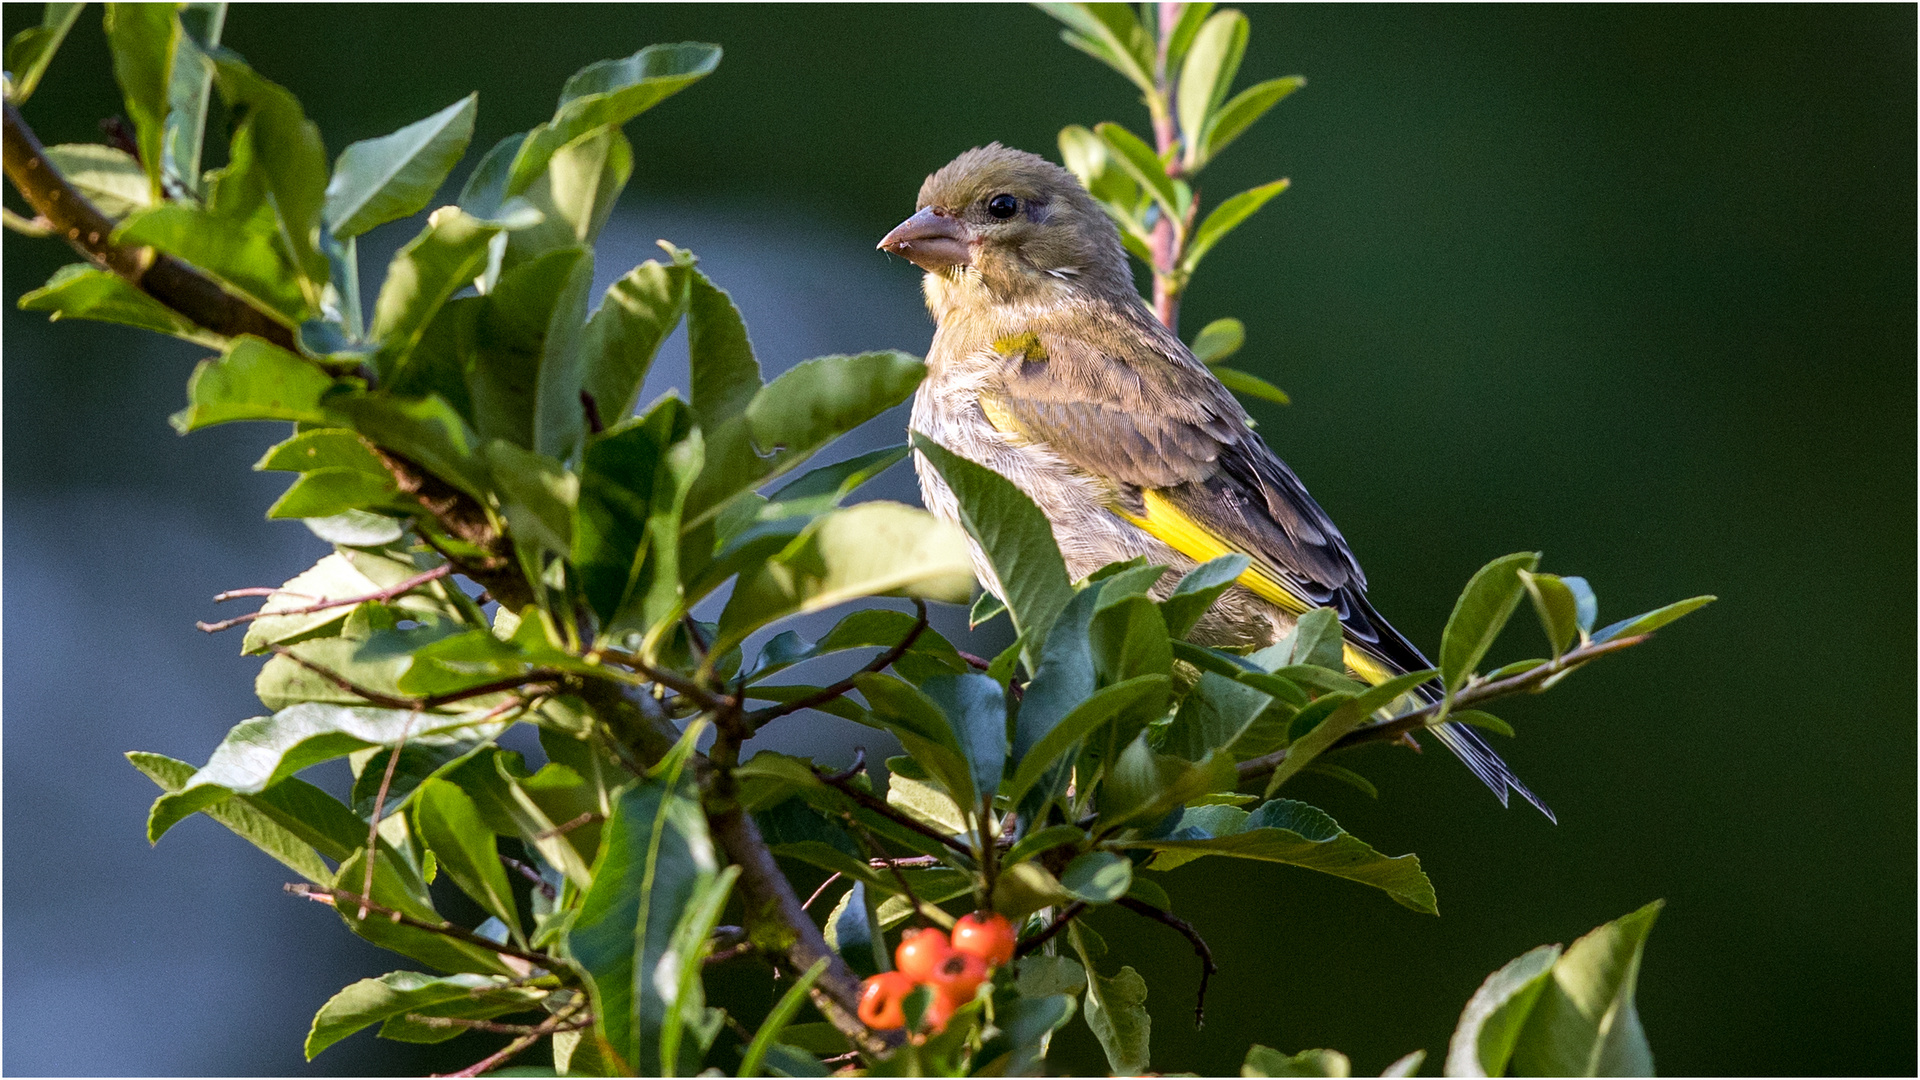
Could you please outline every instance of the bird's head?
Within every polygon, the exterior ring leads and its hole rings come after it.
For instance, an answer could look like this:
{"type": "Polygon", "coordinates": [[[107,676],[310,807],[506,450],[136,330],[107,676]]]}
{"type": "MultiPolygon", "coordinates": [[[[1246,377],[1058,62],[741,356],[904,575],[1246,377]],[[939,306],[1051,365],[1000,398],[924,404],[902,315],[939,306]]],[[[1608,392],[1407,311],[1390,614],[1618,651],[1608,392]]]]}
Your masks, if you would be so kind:
{"type": "Polygon", "coordinates": [[[877,246],[906,258],[927,271],[925,290],[936,317],[953,304],[992,303],[1039,303],[1078,296],[1137,297],[1117,230],[1073,173],[1038,156],[995,143],[967,151],[929,177],[920,189],[916,213],[890,232],[877,246]]]}

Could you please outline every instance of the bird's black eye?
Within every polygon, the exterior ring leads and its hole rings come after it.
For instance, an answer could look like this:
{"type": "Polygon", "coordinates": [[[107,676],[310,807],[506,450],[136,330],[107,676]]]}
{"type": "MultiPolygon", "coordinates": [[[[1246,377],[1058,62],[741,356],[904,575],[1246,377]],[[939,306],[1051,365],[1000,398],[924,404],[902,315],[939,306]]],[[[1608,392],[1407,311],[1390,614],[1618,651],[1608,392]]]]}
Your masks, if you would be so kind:
{"type": "Polygon", "coordinates": [[[987,211],[995,218],[1004,220],[1013,217],[1018,210],[1019,203],[1017,198],[1009,194],[1003,193],[992,196],[987,202],[987,211]]]}

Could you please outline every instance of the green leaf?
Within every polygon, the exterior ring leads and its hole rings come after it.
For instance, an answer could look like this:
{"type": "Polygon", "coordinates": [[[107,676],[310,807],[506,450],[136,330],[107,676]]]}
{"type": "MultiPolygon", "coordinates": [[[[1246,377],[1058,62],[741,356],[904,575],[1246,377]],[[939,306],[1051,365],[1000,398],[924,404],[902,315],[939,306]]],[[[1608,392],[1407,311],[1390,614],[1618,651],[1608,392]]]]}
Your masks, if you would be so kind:
{"type": "Polygon", "coordinates": [[[1520,552],[1494,560],[1476,572],[1458,599],[1444,631],[1440,653],[1440,668],[1444,684],[1449,695],[1457,691],[1485,655],[1519,603],[1525,590],[1517,571],[1534,569],[1538,565],[1539,553],[1520,552]]]}
{"type": "MultiPolygon", "coordinates": [[[[315,307],[283,253],[269,211],[245,219],[221,214],[219,203],[208,209],[184,203],[161,203],[131,214],[113,233],[114,244],[152,246],[213,275],[284,322],[293,326],[306,319],[315,307]]],[[[227,172],[245,168],[250,158],[238,157],[227,172]]]]}
{"type": "MultiPolygon", "coordinates": [[[[449,972],[473,972],[489,975],[516,975],[520,972],[493,950],[390,919],[387,915],[369,911],[366,918],[359,918],[359,901],[339,896],[333,906],[354,933],[379,946],[449,972]]],[[[434,926],[446,925],[433,907],[422,882],[414,871],[394,857],[394,849],[383,845],[375,867],[372,900],[380,906],[434,926]]],[[[358,897],[366,884],[366,850],[362,849],[340,865],[332,885],[338,891],[358,897]]]]}
{"type": "Polygon", "coordinates": [[[1245,90],[1228,101],[1214,114],[1203,139],[1205,160],[1211,160],[1277,103],[1305,84],[1304,78],[1293,76],[1264,81],[1245,90]]]}
{"type": "Polygon", "coordinates": [[[986,467],[956,455],[923,434],[915,431],[911,437],[914,447],[937,472],[956,501],[960,520],[981,548],[996,580],[982,583],[1007,603],[1017,634],[1026,642],[1029,671],[1036,670],[1050,627],[1074,595],[1049,522],[1032,500],[1011,482],[986,467]]]}
{"type": "Polygon", "coordinates": [[[1063,41],[1112,67],[1149,95],[1156,92],[1152,78],[1154,43],[1147,29],[1140,23],[1131,6],[1123,3],[1042,3],[1035,6],[1069,27],[1062,34],[1063,41]]]}
{"type": "Polygon", "coordinates": [[[1289,1055],[1255,1043],[1249,1050],[1241,1070],[1242,1077],[1324,1077],[1343,1078],[1352,1076],[1350,1060],[1338,1051],[1323,1049],[1312,1049],[1289,1055]]]}
{"type": "Polygon", "coordinates": [[[346,467],[322,467],[306,471],[268,510],[266,516],[271,519],[330,517],[354,509],[383,505],[398,493],[392,474],[376,474],[346,467]]]}
{"type": "Polygon", "coordinates": [[[1215,3],[1185,3],[1181,9],[1179,19],[1171,33],[1165,36],[1167,61],[1167,71],[1177,71],[1182,67],[1185,56],[1194,43],[1195,37],[1215,8],[1215,3]]]}
{"type": "MultiPolygon", "coordinates": [[[[1273,703],[1273,698],[1260,690],[1213,672],[1204,672],[1183,701],[1166,733],[1163,748],[1169,752],[1195,762],[1216,750],[1232,751],[1233,745],[1273,703]]],[[[1235,757],[1255,756],[1235,753],[1235,757]]]]}
{"type": "MultiPolygon", "coordinates": [[[[1158,156],[1150,146],[1123,126],[1112,122],[1103,122],[1095,126],[1094,131],[1102,139],[1114,162],[1155,199],[1164,215],[1176,221],[1183,220],[1183,208],[1173,180],[1167,173],[1158,156]]],[[[1220,213],[1217,209],[1208,221],[1220,213]]]]}
{"type": "Polygon", "coordinates": [[[1088,838],[1084,830],[1072,825],[1056,825],[1044,828],[1028,834],[1015,843],[1002,857],[1003,866],[1011,866],[1061,846],[1085,843],[1088,838]]]}
{"type": "Polygon", "coordinates": [[[1555,963],[1515,1042],[1510,1066],[1513,1071],[1531,1075],[1596,1076],[1654,1076],[1654,1062],[1634,1001],[1644,943],[1664,903],[1656,900],[1637,911],[1598,928],[1573,943],[1555,963]]]}
{"type": "Polygon", "coordinates": [[[1068,924],[1072,943],[1087,973],[1084,1013],[1088,1025],[1103,1048],[1111,1070],[1116,1075],[1140,1075],[1150,1070],[1149,1049],[1151,1021],[1145,1006],[1147,987],[1143,978],[1130,966],[1123,966],[1117,975],[1109,977],[1100,974],[1089,957],[1085,933],[1080,924],[1068,924]]]}
{"type": "Polygon", "coordinates": [[[1554,659],[1558,660],[1560,656],[1577,637],[1580,631],[1578,601],[1573,591],[1558,576],[1550,574],[1537,574],[1520,569],[1517,574],[1533,604],[1547,638],[1554,659]]]}
{"type": "Polygon", "coordinates": [[[1223,201],[1204,218],[1189,242],[1181,262],[1181,269],[1190,274],[1195,270],[1208,251],[1269,201],[1290,186],[1290,179],[1282,178],[1239,193],[1223,201]]]}
{"type": "Polygon", "coordinates": [[[224,340],[205,331],[117,275],[81,262],[60,268],[44,286],[20,297],[19,305],[23,310],[48,311],[51,322],[68,317],[118,323],[177,337],[219,349],[224,340]]]}
{"type": "Polygon", "coordinates": [[[1514,729],[1504,721],[1493,715],[1479,710],[1461,710],[1448,713],[1449,722],[1465,723],[1504,735],[1510,738],[1515,737],[1514,729]]]}
{"type": "Polygon", "coordinates": [[[1584,577],[1568,576],[1560,579],[1563,584],[1574,593],[1576,602],[1576,621],[1581,633],[1590,634],[1597,615],[1597,598],[1589,584],[1584,577]]]}
{"type": "Polygon", "coordinates": [[[527,190],[561,148],[596,129],[620,126],[714,70],[722,56],[720,46],[696,43],[650,45],[630,57],[595,62],[575,74],[565,84],[554,119],[529,131],[513,160],[506,193],[518,194],[527,190]]]}
{"type": "Polygon", "coordinates": [[[437,396],[408,400],[383,396],[335,393],[326,399],[327,419],[335,425],[343,418],[378,445],[396,451],[445,481],[484,502],[489,482],[484,460],[479,456],[479,438],[448,402],[437,396]]]}
{"type": "Polygon", "coordinates": [[[1058,876],[1061,886],[1076,898],[1092,904],[1110,903],[1127,894],[1132,883],[1132,863],[1125,857],[1109,851],[1090,851],[1077,856],[1064,867],[1058,876]]]}
{"type": "Polygon", "coordinates": [[[820,517],[776,558],[741,576],[720,619],[721,635],[713,644],[716,654],[734,646],[754,630],[778,618],[824,609],[867,596],[903,596],[963,604],[972,596],[973,567],[963,535],[956,528],[924,511],[895,503],[875,501],[841,509],[820,517]]]}
{"type": "Polygon", "coordinates": [[[547,991],[511,987],[505,978],[467,974],[434,976],[412,971],[396,971],[377,978],[362,979],[337,992],[315,1015],[304,1049],[308,1061],[333,1044],[369,1026],[411,1013],[447,1015],[438,1005],[480,1003],[485,1012],[476,1015],[463,1009],[459,1016],[478,1019],[490,1015],[536,1009],[547,991]]]}
{"type": "Polygon", "coordinates": [[[11,78],[7,94],[8,100],[17,106],[22,105],[31,95],[83,7],[84,3],[45,3],[40,25],[18,32],[5,48],[4,65],[11,78]]]}
{"type": "Polygon", "coordinates": [[[299,639],[333,623],[344,621],[355,609],[355,605],[344,605],[313,611],[306,610],[326,601],[348,599],[374,593],[382,588],[337,552],[324,557],[313,567],[287,582],[267,598],[260,609],[261,616],[250,623],[242,648],[243,654],[262,652],[270,644],[299,639]],[[288,611],[305,611],[299,615],[279,614],[288,611]]]}
{"type": "Polygon", "coordinates": [[[475,729],[478,714],[458,716],[387,709],[316,704],[300,704],[235,725],[205,764],[176,792],[160,797],[150,813],[147,837],[154,843],[179,820],[233,794],[257,794],[314,764],[346,756],[359,749],[395,744],[405,731],[409,740],[434,738],[461,729],[475,729]]]}
{"type": "Polygon", "coordinates": [[[478,345],[468,377],[476,431],[484,438],[500,438],[561,461],[573,456],[585,431],[585,415],[579,395],[583,385],[581,342],[594,263],[586,248],[570,247],[554,251],[505,272],[488,298],[478,326],[478,345]]]}
{"type": "MultiPolygon", "coordinates": [[[[1328,694],[1316,700],[1315,705],[1331,701],[1339,702],[1317,726],[1293,739],[1286,758],[1276,768],[1265,793],[1269,798],[1287,780],[1296,775],[1322,753],[1332,748],[1336,742],[1380,710],[1390,705],[1402,695],[1431,680],[1435,672],[1430,669],[1397,676],[1350,698],[1337,693],[1328,694]]],[[[1304,709],[1294,724],[1308,714],[1304,709]]]]}
{"type": "Polygon", "coordinates": [[[1287,393],[1266,380],[1242,370],[1223,366],[1216,366],[1211,369],[1218,380],[1230,390],[1242,396],[1284,405],[1290,404],[1290,397],[1287,393]]]}
{"type": "Polygon", "coordinates": [[[784,472],[807,458],[834,439],[911,397],[925,375],[925,366],[917,357],[891,351],[817,358],[798,364],[755,393],[745,409],[748,430],[758,451],[772,457],[770,472],[784,472]]]}
{"type": "Polygon", "coordinates": [[[1465,1006],[1450,1041],[1444,1074],[1457,1077],[1504,1076],[1526,1020],[1552,976],[1552,968],[1563,952],[1560,945],[1543,945],[1527,952],[1496,971],[1483,982],[1465,1006]]]}
{"type": "Polygon", "coordinates": [[[200,361],[188,382],[188,407],[170,418],[175,429],[183,434],[213,425],[242,420],[286,420],[321,424],[327,420],[319,399],[334,384],[334,379],[313,363],[255,337],[244,336],[234,340],[221,357],[200,361]]]}
{"type": "Polygon", "coordinates": [[[1268,801],[1251,814],[1231,806],[1215,805],[1187,808],[1169,837],[1122,841],[1118,846],[1158,851],[1154,869],[1166,870],[1207,854],[1292,864],[1380,888],[1400,904],[1419,912],[1438,914],[1433,888],[1414,854],[1388,858],[1340,828],[1328,815],[1306,804],[1281,798],[1268,801]]]}
{"type": "Polygon", "coordinates": [[[324,216],[331,233],[340,240],[356,236],[378,225],[412,215],[425,208],[465,152],[472,136],[478,94],[471,94],[436,113],[385,136],[352,143],[340,154],[324,193],[324,216]]]}
{"type": "MultiPolygon", "coordinates": [[[[311,882],[324,885],[331,882],[333,873],[321,859],[313,844],[277,822],[273,815],[262,811],[249,798],[225,800],[206,807],[202,812],[311,882]]],[[[129,752],[126,756],[131,763],[169,794],[185,785],[197,770],[191,764],[151,753],[129,752]]],[[[364,844],[364,832],[359,835],[358,842],[364,844]]],[[[321,797],[333,801],[322,793],[321,797]]]]}
{"type": "Polygon", "coordinates": [[[1240,11],[1230,9],[1211,15],[1195,34],[1180,69],[1177,94],[1178,118],[1185,147],[1184,158],[1186,169],[1192,172],[1205,162],[1205,129],[1227,95],[1240,65],[1250,32],[1248,20],[1240,11]]]}
{"type": "MultiPolygon", "coordinates": [[[[1075,706],[1047,730],[1037,733],[1028,724],[1017,727],[1017,736],[1022,741],[1032,738],[1031,744],[1015,753],[1017,764],[1013,777],[1005,784],[1004,792],[1015,806],[1050,768],[1091,732],[1125,712],[1142,711],[1157,703],[1162,709],[1170,691],[1171,681],[1165,674],[1146,674],[1099,689],[1075,706]]],[[[1022,715],[1026,716],[1027,706],[1023,700],[1022,715]]]]}
{"type": "Polygon", "coordinates": [[[1217,752],[1197,762],[1153,752],[1143,730],[1122,751],[1105,762],[1106,777],[1100,789],[1098,831],[1106,834],[1127,826],[1149,826],[1171,811],[1208,793],[1231,790],[1238,782],[1231,758],[1217,752]]]}
{"type": "Polygon", "coordinates": [[[1596,642],[1603,642],[1616,638],[1649,633],[1678,619],[1714,601],[1718,597],[1711,595],[1702,595],[1673,603],[1644,614],[1611,625],[1593,634],[1592,639],[1596,642]]]}
{"type": "Polygon", "coordinates": [[[556,151],[543,174],[525,189],[523,198],[544,216],[540,225],[513,234],[502,255],[502,265],[507,269],[556,249],[575,246],[591,247],[632,172],[632,145],[618,128],[605,128],[589,133],[556,151]]]}
{"type": "Polygon", "coordinates": [[[160,200],[163,138],[175,44],[180,33],[173,4],[108,3],[104,23],[116,80],[121,88],[154,201],[160,200]]]}
{"type": "Polygon", "coordinates": [[[706,1008],[702,978],[706,957],[712,950],[714,930],[741,869],[731,864],[700,888],[682,910],[667,949],[653,971],[652,978],[662,997],[665,1011],[658,1038],[660,1075],[696,1074],[725,1017],[719,1010],[706,1008]]]}
{"type": "Polygon", "coordinates": [[[1330,608],[1314,608],[1300,615],[1293,630],[1274,645],[1253,654],[1249,659],[1259,667],[1271,673],[1290,666],[1311,665],[1335,672],[1343,670],[1343,636],[1337,612],[1330,608]]]}
{"type": "Polygon", "coordinates": [[[643,418],[625,422],[592,439],[583,458],[579,497],[573,524],[573,561],[579,572],[582,588],[607,633],[642,630],[665,615],[679,598],[679,514],[695,470],[699,469],[703,446],[687,405],[669,397],[643,418]]]}
{"type": "Polygon", "coordinates": [[[630,414],[659,347],[684,316],[690,300],[691,264],[678,258],[670,266],[651,259],[625,275],[606,290],[601,305],[588,321],[582,342],[583,388],[593,399],[604,423],[611,427],[630,414]]]}
{"type": "Polygon", "coordinates": [[[430,216],[428,227],[394,255],[376,301],[370,335],[380,344],[373,363],[377,375],[397,375],[443,306],[459,290],[469,285],[486,263],[488,244],[501,231],[497,224],[484,221],[458,209],[442,208],[430,216]]]}
{"type": "Polygon", "coordinates": [[[906,445],[902,444],[867,452],[834,464],[813,469],[781,488],[759,512],[759,519],[763,521],[803,515],[815,515],[836,507],[857,489],[907,456],[910,451],[906,445]]]}
{"type": "MultiPolygon", "coordinates": [[[[942,785],[956,807],[958,822],[964,826],[964,816],[980,796],[968,752],[940,704],[927,694],[897,678],[883,674],[865,673],[855,676],[856,686],[869,704],[873,719],[895,734],[916,763],[942,785]]],[[[941,823],[942,829],[957,823],[952,819],[941,823]]],[[[901,785],[897,776],[893,786],[910,787],[901,785]]]]}
{"type": "Polygon", "coordinates": [[[516,542],[530,542],[552,554],[566,556],[571,550],[573,517],[577,506],[581,478],[553,458],[529,452],[502,440],[492,440],[482,450],[501,501],[501,511],[516,542]]]}
{"type": "Polygon", "coordinates": [[[1172,658],[1165,624],[1156,605],[1143,595],[1127,596],[1118,603],[1098,608],[1090,624],[1089,635],[1097,673],[1102,683],[1112,684],[1142,675],[1171,673],[1172,658]]]}
{"type": "Polygon", "coordinates": [[[697,270],[692,270],[688,314],[688,343],[690,363],[690,401],[700,426],[711,432],[726,421],[744,415],[762,388],[762,374],[738,309],[728,295],[697,270]]]}
{"type": "Polygon", "coordinates": [[[219,43],[228,4],[221,2],[194,2],[179,4],[179,20],[182,32],[176,43],[169,83],[168,110],[164,125],[162,167],[168,181],[197,196],[203,194],[202,158],[206,119],[212,87],[212,65],[207,53],[219,43]]]}
{"type": "Polygon", "coordinates": [[[439,865],[469,897],[483,909],[506,924],[517,941],[521,938],[520,923],[514,897],[497,849],[493,831],[484,824],[472,799],[460,788],[446,780],[429,779],[418,787],[413,811],[420,835],[436,857],[439,865]]]}
{"type": "Polygon", "coordinates": [[[1131,210],[1140,200],[1140,185],[1118,165],[1099,136],[1081,125],[1070,125],[1061,130],[1058,141],[1063,163],[1101,203],[1103,208],[1121,227],[1124,240],[1141,228],[1131,210]]]}
{"type": "Polygon", "coordinates": [[[1325,776],[1353,787],[1375,800],[1379,797],[1378,788],[1364,777],[1351,769],[1325,762],[1315,761],[1306,767],[1302,772],[1325,776]]]}
{"type": "Polygon", "coordinates": [[[1245,336],[1244,324],[1236,318],[1227,317],[1215,320],[1203,328],[1192,342],[1191,349],[1195,357],[1205,364],[1212,366],[1237,352],[1244,346],[1245,336]]]}
{"type": "Polygon", "coordinates": [[[1006,603],[993,593],[982,590],[975,599],[969,613],[969,629],[974,629],[1007,612],[1006,603]]]}
{"type": "Polygon", "coordinates": [[[109,219],[118,222],[135,211],[154,205],[146,172],[132,156],[117,148],[96,144],[64,144],[45,148],[45,155],[61,174],[109,219]]]}
{"type": "MultiPolygon", "coordinates": [[[[718,863],[695,792],[682,779],[691,741],[685,740],[644,779],[623,791],[604,830],[592,880],[567,939],[569,952],[591,978],[596,1030],[606,1038],[624,1071],[640,1068],[650,1071],[658,1064],[659,1036],[678,991],[677,970],[670,955],[682,913],[717,880],[718,863]],[[663,967],[676,978],[664,987],[656,975],[663,967]]],[[[697,737],[699,724],[688,733],[697,737]]]]}
{"type": "Polygon", "coordinates": [[[945,713],[967,765],[975,792],[990,797],[1000,785],[1008,755],[1008,708],[1004,689],[992,678],[983,674],[967,672],[929,677],[919,687],[945,713]]]}
{"type": "Polygon", "coordinates": [[[324,467],[342,467],[364,472],[384,472],[385,468],[370,446],[355,432],[342,428],[319,428],[303,431],[269,449],[253,467],[258,471],[280,471],[305,472],[324,467]]]}
{"type": "Polygon", "coordinates": [[[513,195],[507,189],[513,162],[528,134],[521,132],[504,137],[488,150],[465,181],[456,203],[466,213],[483,220],[495,218],[513,195]]]}
{"type": "Polygon", "coordinates": [[[829,965],[828,958],[822,957],[796,980],[762,1022],[743,1054],[742,1062],[736,1074],[741,1077],[759,1076],[769,1048],[777,1041],[792,1019],[807,1002],[808,993],[829,965]]]}
{"type": "Polygon", "coordinates": [[[247,116],[234,143],[245,142],[263,182],[279,226],[280,240],[302,281],[310,307],[318,309],[320,290],[330,279],[329,262],[318,246],[328,172],[324,145],[317,128],[305,115],[295,97],[287,90],[257,75],[234,55],[221,49],[214,52],[215,82],[230,109],[247,116]]]}

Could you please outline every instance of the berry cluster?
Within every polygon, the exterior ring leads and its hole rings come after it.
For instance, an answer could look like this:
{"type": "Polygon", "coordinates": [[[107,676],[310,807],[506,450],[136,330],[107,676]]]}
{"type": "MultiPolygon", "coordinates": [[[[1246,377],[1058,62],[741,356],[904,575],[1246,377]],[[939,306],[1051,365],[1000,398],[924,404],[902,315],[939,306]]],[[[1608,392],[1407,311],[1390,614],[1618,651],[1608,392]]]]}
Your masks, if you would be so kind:
{"type": "Polygon", "coordinates": [[[989,978],[993,969],[1011,961],[1015,951],[1015,931],[1005,916],[989,913],[984,915],[968,914],[957,920],[950,936],[935,928],[905,931],[895,953],[895,970],[874,975],[865,980],[858,1010],[859,1019],[875,1031],[904,1027],[903,999],[918,985],[930,986],[933,997],[921,1019],[922,1030],[940,1032],[955,1010],[973,999],[979,986],[989,978]]]}

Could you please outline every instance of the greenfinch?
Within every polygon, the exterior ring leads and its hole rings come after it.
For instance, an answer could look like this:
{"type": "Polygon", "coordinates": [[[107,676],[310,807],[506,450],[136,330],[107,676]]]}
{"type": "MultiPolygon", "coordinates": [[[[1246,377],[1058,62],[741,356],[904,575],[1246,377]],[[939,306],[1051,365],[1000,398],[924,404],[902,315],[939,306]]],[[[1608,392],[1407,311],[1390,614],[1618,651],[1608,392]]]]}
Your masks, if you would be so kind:
{"type": "MultiPolygon", "coordinates": [[[[1043,158],[996,144],[967,151],[924,181],[915,212],[878,244],[922,268],[925,300],[937,325],[911,415],[915,431],[1016,483],[1046,514],[1070,574],[1078,579],[1109,563],[1144,556],[1179,573],[1231,551],[1247,555],[1252,563],[1189,635],[1198,643],[1236,649],[1265,647],[1289,632],[1300,614],[1319,606],[1335,610],[1344,630],[1344,664],[1372,685],[1433,665],[1368,603],[1366,576],[1337,527],[1257,433],[1234,396],[1149,309],[1136,290],[1116,227],[1073,174],[1043,158]]],[[[1473,730],[1457,723],[1433,731],[1506,805],[1509,789],[1553,816],[1473,730]]],[[[925,504],[937,515],[958,521],[955,496],[923,456],[914,455],[925,504]]],[[[983,584],[1000,594],[994,571],[976,545],[973,558],[983,584]]],[[[1425,701],[1438,700],[1437,682],[1414,691],[1425,701]]],[[[1171,574],[1158,587],[1162,596],[1177,578],[1171,574]]]]}

